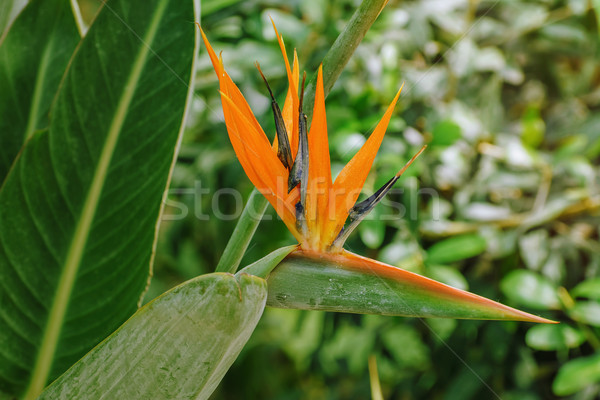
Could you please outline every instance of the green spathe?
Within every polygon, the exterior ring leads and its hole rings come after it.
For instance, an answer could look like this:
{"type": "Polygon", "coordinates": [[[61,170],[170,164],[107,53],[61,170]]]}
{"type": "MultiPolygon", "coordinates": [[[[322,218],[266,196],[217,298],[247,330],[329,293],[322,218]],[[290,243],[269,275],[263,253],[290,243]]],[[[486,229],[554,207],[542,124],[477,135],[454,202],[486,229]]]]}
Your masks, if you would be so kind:
{"type": "Polygon", "coordinates": [[[468,319],[514,320],[549,323],[554,322],[512,308],[474,294],[457,289],[411,272],[346,252],[338,254],[317,253],[298,251],[288,256],[268,277],[269,290],[268,305],[276,307],[360,313],[420,317],[438,317],[468,319]]]}

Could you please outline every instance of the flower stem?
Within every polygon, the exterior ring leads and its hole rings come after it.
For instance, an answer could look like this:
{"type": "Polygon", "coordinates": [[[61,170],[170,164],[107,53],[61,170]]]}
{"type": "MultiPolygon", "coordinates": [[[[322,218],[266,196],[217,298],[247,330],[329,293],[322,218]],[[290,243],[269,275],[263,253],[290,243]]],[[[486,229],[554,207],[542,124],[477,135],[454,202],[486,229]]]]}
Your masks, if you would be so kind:
{"type": "MultiPolygon", "coordinates": [[[[324,95],[327,96],[353,53],[383,8],[389,0],[364,0],[358,8],[323,60],[324,95]]],[[[267,206],[267,200],[260,194],[258,190],[254,189],[251,194],[216,268],[216,272],[224,272],[235,273],[265,211],[267,206]]],[[[305,91],[304,108],[309,120],[312,114],[315,93],[316,73],[305,91]]]]}
{"type": "Polygon", "coordinates": [[[254,188],[250,196],[238,221],[233,233],[228,242],[216,268],[216,272],[224,272],[235,273],[265,211],[268,203],[265,197],[255,188],[254,188]]]}
{"type": "MultiPolygon", "coordinates": [[[[364,0],[355,12],[326,55],[323,61],[323,70],[324,92],[326,98],[343,69],[362,40],[389,0],[364,0]]],[[[307,116],[309,120],[311,119],[315,94],[315,87],[317,75],[316,72],[311,79],[306,89],[305,98],[303,105],[307,116]]]]}

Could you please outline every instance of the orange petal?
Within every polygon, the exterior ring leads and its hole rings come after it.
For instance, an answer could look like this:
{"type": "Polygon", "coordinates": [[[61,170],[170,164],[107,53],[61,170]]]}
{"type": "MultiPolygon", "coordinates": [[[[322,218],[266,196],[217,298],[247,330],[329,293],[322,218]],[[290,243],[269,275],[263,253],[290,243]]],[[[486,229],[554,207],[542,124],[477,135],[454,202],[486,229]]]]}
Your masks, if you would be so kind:
{"type": "Polygon", "coordinates": [[[294,56],[294,62],[295,68],[293,73],[291,69],[282,36],[278,32],[272,19],[271,19],[285,63],[289,87],[288,92],[282,113],[288,134],[290,138],[290,144],[292,152],[292,158],[295,159],[298,149],[298,130],[299,108],[299,104],[297,84],[299,78],[299,74],[296,70],[298,64],[297,59],[297,55],[294,56]]]}
{"type": "Polygon", "coordinates": [[[402,89],[402,86],[373,132],[362,147],[343,169],[335,180],[329,200],[328,218],[328,225],[325,229],[326,233],[325,239],[330,243],[333,241],[343,226],[349,211],[355,204],[370,170],[375,157],[381,144],[398,98],[402,89]]]}
{"type": "Polygon", "coordinates": [[[222,94],[222,102],[225,121],[230,141],[239,161],[251,182],[258,188],[266,188],[270,185],[263,179],[264,175],[262,175],[255,169],[253,160],[257,157],[256,150],[247,145],[242,133],[245,127],[241,126],[238,126],[238,119],[235,115],[235,111],[231,107],[229,102],[224,98],[229,99],[225,94],[222,94]]]}
{"type": "MultiPolygon", "coordinates": [[[[251,111],[244,111],[237,106],[241,103],[237,103],[231,99],[230,94],[235,86],[231,80],[221,79],[220,84],[222,102],[225,120],[229,137],[235,152],[249,178],[257,188],[273,187],[271,174],[265,174],[258,172],[260,168],[259,162],[264,156],[266,160],[271,161],[275,155],[271,148],[268,140],[261,127],[258,123],[254,124],[250,121],[256,121],[251,111]],[[236,112],[241,113],[243,122],[240,124],[236,117],[236,112]],[[226,100],[230,100],[234,106],[232,109],[226,100]],[[245,167],[244,162],[252,168],[250,169],[245,167]],[[253,175],[251,171],[255,171],[253,175]]],[[[268,171],[274,173],[281,170],[287,173],[281,164],[281,168],[268,171]]],[[[221,60],[219,60],[220,68],[224,72],[221,60]]],[[[247,104],[242,96],[241,104],[247,104]]],[[[239,91],[233,91],[233,93],[239,93],[239,91]]]]}
{"type": "MultiPolygon", "coordinates": [[[[289,86],[282,111],[282,115],[289,139],[293,159],[295,159],[298,149],[298,133],[293,131],[293,112],[292,87],[289,86]]],[[[299,78],[299,65],[296,51],[294,49],[294,59],[292,69],[293,80],[297,88],[299,78]]],[[[273,149],[277,152],[278,146],[277,136],[276,135],[273,144],[273,149]]]]}
{"type": "Polygon", "coordinates": [[[203,30],[198,23],[195,24],[197,24],[199,28],[210,58],[216,73],[219,78],[222,76],[221,71],[222,68],[220,64],[219,59],[214,51],[203,30]]]}
{"type": "Polygon", "coordinates": [[[325,105],[325,99],[323,86],[322,65],[318,69],[313,115],[310,130],[308,136],[309,158],[309,175],[306,199],[306,214],[311,244],[312,248],[317,248],[320,242],[321,232],[327,217],[327,210],[329,194],[332,186],[332,182],[325,105]]]}
{"type": "Polygon", "coordinates": [[[288,194],[287,185],[288,172],[278,159],[261,127],[240,90],[231,79],[225,70],[220,59],[214,51],[202,29],[200,28],[202,36],[215,71],[219,79],[224,115],[229,137],[235,152],[245,172],[250,180],[267,199],[275,209],[291,232],[300,242],[302,238],[295,227],[295,205],[299,197],[299,189],[294,190],[288,194]]]}
{"type": "Polygon", "coordinates": [[[269,143],[265,138],[264,132],[255,130],[244,114],[227,94],[221,92],[221,96],[225,115],[225,121],[229,132],[232,133],[237,144],[241,145],[252,166],[260,175],[261,180],[265,182],[270,190],[276,192],[276,181],[278,176],[287,179],[287,171],[273,152],[269,143]]]}
{"type": "Polygon", "coordinates": [[[292,158],[295,159],[298,149],[299,136],[297,127],[294,131],[294,127],[298,125],[298,106],[294,107],[294,99],[293,101],[294,95],[297,99],[298,94],[295,88],[297,88],[299,80],[299,64],[296,51],[294,49],[294,57],[292,71],[292,77],[295,87],[289,86],[284,105],[282,114],[290,140],[290,144],[292,151],[292,158]]]}
{"type": "Polygon", "coordinates": [[[237,106],[226,94],[221,93],[225,120],[233,147],[246,173],[253,183],[270,202],[293,234],[295,230],[295,205],[288,202],[287,187],[288,172],[283,166],[267,141],[263,140],[264,133],[256,131],[246,118],[242,111],[237,106]]]}
{"type": "Polygon", "coordinates": [[[243,112],[246,117],[257,130],[262,130],[251,109],[241,92],[229,76],[223,67],[221,62],[214,51],[202,29],[200,28],[203,39],[215,71],[218,77],[220,84],[220,90],[225,93],[226,93],[243,112]]]}

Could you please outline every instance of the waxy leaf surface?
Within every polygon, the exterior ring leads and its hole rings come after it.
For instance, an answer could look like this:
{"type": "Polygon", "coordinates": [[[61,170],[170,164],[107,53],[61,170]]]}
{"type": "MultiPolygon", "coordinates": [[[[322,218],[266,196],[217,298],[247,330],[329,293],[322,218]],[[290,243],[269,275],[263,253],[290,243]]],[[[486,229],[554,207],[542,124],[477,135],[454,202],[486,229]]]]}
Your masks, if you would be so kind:
{"type": "Polygon", "coordinates": [[[96,347],[55,382],[42,394],[41,399],[91,399],[95,398],[118,399],[204,399],[210,396],[249,338],[260,318],[264,309],[267,295],[266,282],[261,278],[244,274],[213,273],[195,278],[171,290],[143,307],[112,335],[96,347]]]}
{"type": "Polygon", "coordinates": [[[132,1],[115,0],[106,2],[74,54],[50,111],[49,129],[34,133],[10,171],[0,191],[0,370],[0,390],[26,398],[36,397],[46,385],[112,332],[135,311],[147,281],[163,196],[178,147],[183,119],[189,98],[195,50],[194,3],[171,0],[132,1]]]}
{"type": "Polygon", "coordinates": [[[437,317],[473,319],[516,320],[535,322],[553,322],[548,320],[523,312],[471,293],[460,290],[399,268],[391,266],[346,252],[339,255],[312,253],[294,252],[275,268],[268,278],[269,290],[268,305],[276,307],[333,311],[356,313],[424,317],[437,317]]]}
{"type": "Polygon", "coordinates": [[[34,0],[28,4],[11,26],[10,30],[0,43],[0,133],[1,137],[0,156],[0,185],[23,144],[36,130],[46,128],[49,124],[48,113],[63,75],[73,52],[80,39],[75,20],[68,0],[34,0]]]}

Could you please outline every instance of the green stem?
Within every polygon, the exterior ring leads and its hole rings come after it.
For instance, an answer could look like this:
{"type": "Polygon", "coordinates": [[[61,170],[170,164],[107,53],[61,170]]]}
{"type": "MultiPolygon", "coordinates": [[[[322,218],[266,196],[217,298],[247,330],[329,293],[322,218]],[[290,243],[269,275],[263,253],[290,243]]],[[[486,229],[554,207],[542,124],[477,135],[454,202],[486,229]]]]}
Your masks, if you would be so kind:
{"type": "MultiPolygon", "coordinates": [[[[378,16],[389,0],[364,0],[355,12],[326,55],[323,61],[323,77],[325,98],[328,95],[350,58],[378,16]]],[[[305,92],[305,99],[303,103],[303,107],[309,120],[311,119],[315,94],[316,74],[314,74],[309,83],[305,92]]]]}
{"type": "Polygon", "coordinates": [[[233,233],[228,242],[216,268],[216,272],[224,272],[235,273],[266,209],[268,203],[265,197],[255,188],[252,192],[237,223],[233,233]]]}
{"type": "MultiPolygon", "coordinates": [[[[389,0],[364,0],[349,21],[328,52],[323,61],[323,70],[324,92],[326,97],[353,53],[385,5],[389,0]]],[[[224,272],[235,273],[266,209],[267,201],[258,191],[254,189],[242,213],[217,266],[216,272],[224,272]]],[[[314,101],[316,74],[312,79],[305,91],[304,108],[309,119],[312,115],[312,105],[314,101]]]]}

